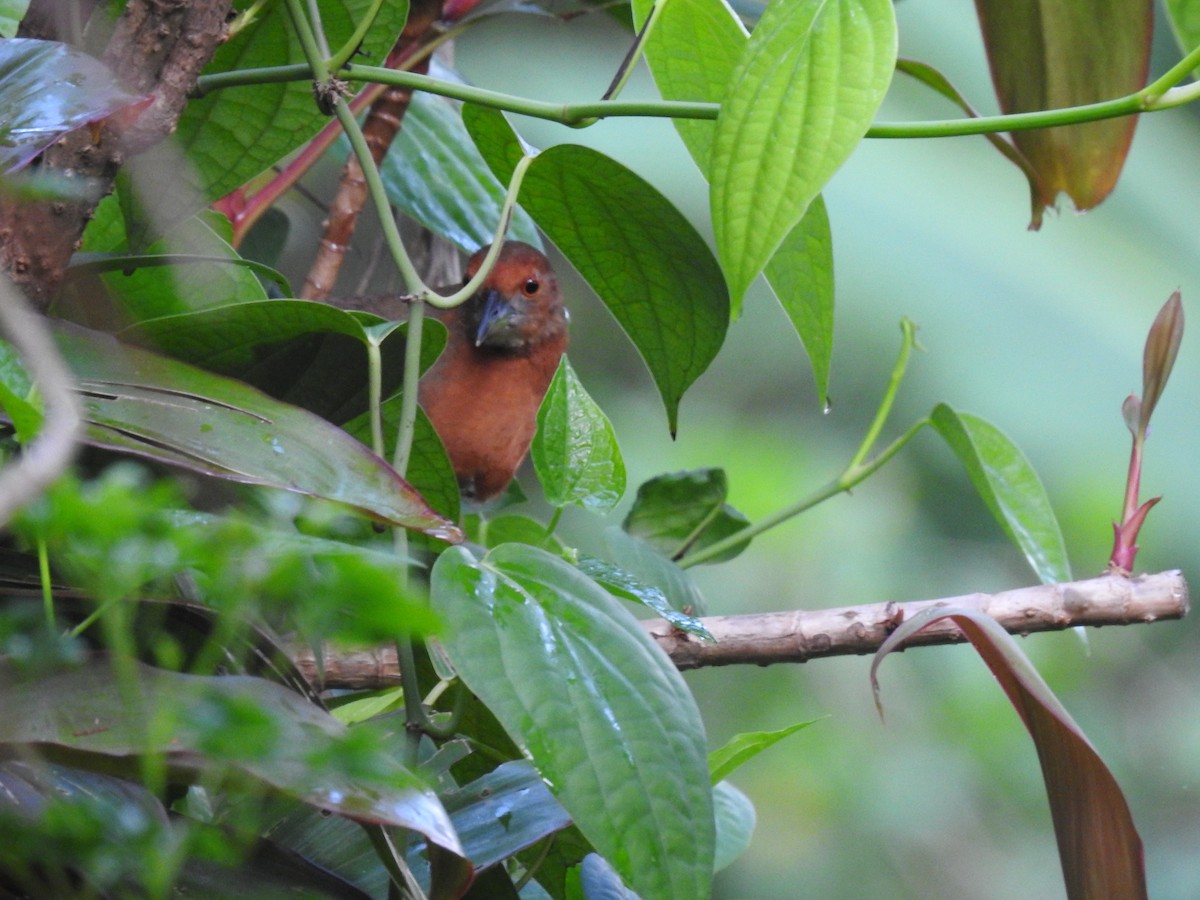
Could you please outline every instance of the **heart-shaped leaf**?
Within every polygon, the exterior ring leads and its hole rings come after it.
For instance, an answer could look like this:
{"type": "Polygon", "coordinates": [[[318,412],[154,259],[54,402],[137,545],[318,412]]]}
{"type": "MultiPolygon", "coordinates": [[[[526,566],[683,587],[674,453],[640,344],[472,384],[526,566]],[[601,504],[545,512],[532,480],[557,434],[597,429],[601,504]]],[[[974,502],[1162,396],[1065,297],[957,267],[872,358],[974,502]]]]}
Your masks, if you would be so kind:
{"type": "Polygon", "coordinates": [[[1046,583],[1071,581],[1070,569],[1062,534],[1041,481],[1021,451],[995,426],[971,414],[957,412],[944,404],[939,404],[931,415],[932,424],[958,457],[977,491],[1005,532],[1017,545],[1039,578],[1046,583]]]}
{"type": "Polygon", "coordinates": [[[799,221],[817,194],[865,134],[890,82],[896,56],[896,31],[891,0],[771,0],[744,49],[718,116],[709,170],[713,224],[717,247],[733,299],[737,302],[799,221]]]}
{"type": "MultiPolygon", "coordinates": [[[[706,469],[661,475],[639,486],[637,497],[623,524],[624,530],[648,544],[666,558],[677,561],[687,554],[729,537],[746,527],[750,523],[742,514],[725,502],[728,490],[725,472],[720,469],[706,469]]],[[[747,540],[709,562],[727,560],[736,557],[748,544],[747,540]]]]}
{"type": "Polygon", "coordinates": [[[548,504],[557,507],[573,504],[601,514],[609,512],[619,501],[625,490],[625,468],[611,423],[580,382],[564,355],[539,409],[537,431],[531,449],[531,455],[548,504]]]}
{"type": "Polygon", "coordinates": [[[432,598],[435,609],[457,627],[445,637],[447,651],[466,685],[485,702],[525,751],[585,835],[635,890],[646,896],[707,897],[713,862],[713,810],[703,746],[703,727],[690,692],[668,659],[624,609],[589,579],[559,558],[526,545],[503,545],[478,560],[462,548],[452,548],[439,558],[432,573],[432,598]]]}
{"type": "Polygon", "coordinates": [[[966,635],[995,676],[1034,740],[1045,781],[1068,895],[1073,900],[1102,897],[1143,898],[1147,896],[1142,845],[1121,789],[1098,753],[1025,656],[1014,639],[994,619],[975,611],[946,608],[928,608],[899,626],[877,652],[870,671],[877,704],[880,700],[876,673],[883,658],[919,630],[945,618],[951,618],[966,635]]]}

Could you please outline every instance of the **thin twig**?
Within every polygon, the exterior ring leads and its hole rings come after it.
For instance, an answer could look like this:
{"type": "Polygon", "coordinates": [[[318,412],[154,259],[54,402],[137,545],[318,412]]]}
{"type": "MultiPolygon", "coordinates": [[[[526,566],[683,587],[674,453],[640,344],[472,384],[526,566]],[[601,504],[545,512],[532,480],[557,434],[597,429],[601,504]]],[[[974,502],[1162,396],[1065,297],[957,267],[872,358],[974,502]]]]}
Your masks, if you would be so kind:
{"type": "MultiPolygon", "coordinates": [[[[717,642],[709,643],[674,629],[663,620],[648,620],[641,623],[680,669],[741,664],[799,663],[822,657],[873,653],[901,622],[932,605],[980,610],[996,619],[1008,632],[1021,635],[1081,626],[1127,625],[1182,618],[1189,610],[1188,586],[1178,570],[1133,577],[1106,575],[1083,581],[1029,587],[993,594],[975,594],[943,599],[863,605],[828,609],[703,618],[703,622],[717,642]]],[[[383,648],[345,652],[323,649],[323,673],[318,670],[311,650],[296,650],[293,657],[301,672],[323,688],[375,689],[399,682],[395,651],[383,648]]],[[[909,645],[958,643],[964,638],[950,623],[929,628],[909,640],[909,645]]]]}

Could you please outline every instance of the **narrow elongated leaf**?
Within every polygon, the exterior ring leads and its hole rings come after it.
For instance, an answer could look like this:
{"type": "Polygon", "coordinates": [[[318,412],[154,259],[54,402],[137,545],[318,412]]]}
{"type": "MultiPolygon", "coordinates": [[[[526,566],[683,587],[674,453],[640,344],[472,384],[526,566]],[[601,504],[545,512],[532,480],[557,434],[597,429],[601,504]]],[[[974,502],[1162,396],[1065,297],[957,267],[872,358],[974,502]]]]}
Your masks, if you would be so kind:
{"type": "Polygon", "coordinates": [[[104,64],[82,51],[54,41],[12,38],[0,41],[0,174],[16,171],[26,165],[61,136],[126,108],[135,107],[144,100],[125,91],[104,64]]]}
{"type": "MultiPolygon", "coordinates": [[[[747,40],[747,32],[734,11],[726,3],[707,0],[669,0],[644,50],[648,63],[664,99],[718,103],[724,98],[747,40]]],[[[796,228],[785,238],[765,269],[767,280],[796,329],[809,356],[821,403],[826,403],[832,352],[834,299],[832,239],[823,201],[817,196],[796,228]]],[[[673,123],[699,168],[708,178],[714,122],[678,119],[673,123]]],[[[635,19],[641,23],[649,12],[654,0],[634,0],[635,19]]]]}
{"type": "Polygon", "coordinates": [[[136,773],[140,756],[159,753],[182,774],[199,769],[228,766],[319,808],[367,822],[389,824],[418,831],[441,846],[461,854],[461,846],[442,806],[419,778],[382,750],[348,742],[346,729],[322,709],[282,686],[247,676],[204,677],[174,673],[127,660],[120,669],[132,677],[132,683],[120,683],[110,661],[99,656],[80,668],[56,672],[31,681],[21,680],[9,666],[0,666],[0,694],[6,714],[0,725],[0,743],[39,746],[43,753],[68,755],[77,765],[101,768],[116,764],[136,773]]]}
{"type": "Polygon", "coordinates": [[[675,628],[698,636],[709,641],[715,640],[699,618],[673,608],[662,590],[641,580],[613,563],[585,554],[577,554],[575,566],[615,596],[641,603],[656,613],[675,628]]]}
{"type": "Polygon", "coordinates": [[[627,572],[639,581],[656,588],[662,592],[672,608],[688,615],[704,615],[706,607],[705,600],[688,572],[669,559],[657,552],[645,542],[616,527],[611,527],[604,530],[606,555],[618,568],[627,572]]]}
{"type": "Polygon", "coordinates": [[[440,556],[433,570],[432,593],[435,608],[458,627],[446,637],[446,649],[465,683],[479,695],[532,760],[589,841],[606,857],[633,889],[648,897],[700,897],[708,895],[713,859],[713,811],[703,747],[703,728],[691,694],[673,666],[629,614],[601,589],[558,557],[524,545],[503,545],[478,560],[466,551],[455,547],[440,556]]]}
{"type": "Polygon", "coordinates": [[[1062,534],[1043,486],[1028,461],[1017,447],[1001,432],[988,422],[970,414],[957,412],[944,404],[938,404],[931,416],[932,424],[958,457],[978,493],[1006,533],[1017,545],[1039,578],[1046,583],[1070,581],[1070,569],[1062,534]]]}
{"type": "MultiPolygon", "coordinates": [[[[725,502],[729,490],[723,469],[706,469],[661,475],[639,486],[637,497],[622,526],[630,534],[644,541],[669,560],[680,560],[686,553],[698,550],[738,532],[750,523],[745,516],[725,502]]],[[[731,559],[736,556],[748,545],[747,541],[710,561],[715,562],[731,559]]]]}
{"type": "MultiPolygon", "coordinates": [[[[314,102],[311,82],[272,83],[224,89],[187,103],[176,134],[196,172],[183,174],[196,179],[201,196],[215,200],[257,175],[317,133],[329,121],[314,102]]],[[[228,42],[219,47],[204,74],[305,62],[303,52],[283,3],[258,6],[254,17],[228,42]]],[[[385,58],[407,18],[408,0],[385,0],[359,51],[376,62],[385,58]]],[[[350,37],[356,23],[366,15],[372,0],[320,0],[321,25],[331,47],[337,47],[350,37]]]]}
{"type": "Polygon", "coordinates": [[[601,514],[609,512],[619,501],[625,490],[625,468],[611,423],[587,392],[564,355],[539,409],[537,432],[531,448],[531,455],[547,501],[557,507],[574,504],[601,514]]]}
{"type": "MultiPolygon", "coordinates": [[[[563,143],[539,154],[527,171],[520,198],[525,209],[603,301],[641,354],[662,396],[672,434],[676,431],[679,403],[685,391],[706,370],[723,343],[729,320],[729,301],[720,270],[705,241],[675,207],[653,187],[623,165],[589,148],[563,143]]],[[[520,154],[516,136],[498,111],[466,106],[463,119],[485,158],[502,181],[507,181],[520,154]]]]}
{"type": "MultiPolygon", "coordinates": [[[[1051,0],[975,0],[997,95],[1002,111],[1011,113],[1078,106],[1129,95],[1144,86],[1148,70],[1153,8],[1152,0],[1101,0],[1086,3],[1051,0]]],[[[1040,227],[1044,208],[1055,205],[1059,192],[1066,192],[1078,210],[1090,209],[1102,201],[1117,183],[1138,119],[1128,116],[1088,124],[1014,132],[1013,141],[1034,169],[1032,229],[1040,227]]]]}
{"type": "MultiPolygon", "coordinates": [[[[391,203],[436,233],[452,241],[464,251],[471,252],[492,242],[506,191],[469,139],[458,106],[432,94],[414,92],[403,125],[379,169],[391,203]]],[[[519,207],[514,211],[508,237],[541,247],[541,238],[528,214],[519,207]]]]}
{"type": "Polygon", "coordinates": [[[709,758],[711,781],[715,785],[722,781],[743,764],[779,741],[811,725],[815,720],[798,723],[783,729],[769,732],[744,733],[735,736],[722,747],[710,753],[709,758]]]}
{"type": "Polygon", "coordinates": [[[922,628],[947,617],[954,620],[975,647],[1004,690],[1034,740],[1045,782],[1068,896],[1072,900],[1103,897],[1143,898],[1147,896],[1142,845],[1121,789],[1098,753],[1022,652],[1014,639],[993,619],[975,611],[935,608],[926,610],[901,625],[879,649],[872,664],[871,678],[878,705],[877,669],[885,656],[922,628]]]}
{"type": "Polygon", "coordinates": [[[896,55],[896,31],[891,0],[771,0],[748,41],[718,116],[709,170],[713,224],[719,254],[734,303],[739,303],[745,292],[802,217],[827,180],[838,169],[867,130],[889,84],[896,55]]]}
{"type": "Polygon", "coordinates": [[[381,519],[452,541],[460,535],[457,528],[441,517],[381,459],[338,428],[304,410],[281,403],[241,383],[138,349],[121,345],[111,337],[61,324],[55,329],[57,342],[79,381],[89,442],[236,481],[265,485],[342,502],[381,519]]]}

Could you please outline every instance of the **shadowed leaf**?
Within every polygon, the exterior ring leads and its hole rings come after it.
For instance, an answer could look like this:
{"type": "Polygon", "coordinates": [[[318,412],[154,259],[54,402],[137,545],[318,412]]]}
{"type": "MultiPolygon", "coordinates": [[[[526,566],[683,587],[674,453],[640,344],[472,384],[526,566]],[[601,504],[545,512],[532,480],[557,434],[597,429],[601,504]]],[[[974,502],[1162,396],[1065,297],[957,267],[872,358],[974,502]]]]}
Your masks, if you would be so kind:
{"type": "Polygon", "coordinates": [[[999,682],[1033,739],[1044,777],[1068,896],[1072,900],[1106,897],[1137,899],[1147,897],[1142,845],[1121,789],[1099,755],[1008,633],[991,618],[974,611],[932,607],[903,623],[880,648],[872,664],[871,679],[878,705],[879,689],[876,674],[882,659],[913,634],[935,622],[949,617],[963,631],[999,682]]]}
{"type": "MultiPolygon", "coordinates": [[[[1013,113],[1078,106],[1126,96],[1143,88],[1148,71],[1153,3],[1147,0],[975,0],[997,95],[1003,113],[1013,113]]],[[[1097,206],[1113,189],[1123,166],[1138,119],[1128,116],[1093,123],[1014,132],[1012,139],[1034,170],[1032,229],[1040,228],[1044,209],[1055,205],[1059,192],[1066,192],[1079,211],[1097,206]]]]}
{"type": "MultiPolygon", "coordinates": [[[[622,526],[625,531],[648,544],[664,557],[677,561],[688,553],[697,551],[737,533],[750,523],[745,516],[725,502],[728,490],[725,472],[721,469],[705,469],[661,475],[644,483],[639,487],[636,499],[622,526]]],[[[748,539],[708,562],[719,562],[734,558],[748,546],[748,539]]]]}

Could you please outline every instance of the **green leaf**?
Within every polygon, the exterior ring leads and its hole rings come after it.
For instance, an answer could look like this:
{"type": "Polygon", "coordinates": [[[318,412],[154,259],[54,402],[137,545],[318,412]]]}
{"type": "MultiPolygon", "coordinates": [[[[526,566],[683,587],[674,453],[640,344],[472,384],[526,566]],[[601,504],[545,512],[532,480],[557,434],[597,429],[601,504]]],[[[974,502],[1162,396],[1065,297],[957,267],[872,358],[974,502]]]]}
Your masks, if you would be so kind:
{"type": "Polygon", "coordinates": [[[931,416],[932,424],[960,460],[978,493],[1006,533],[1017,545],[1043,583],[1063,582],[1071,579],[1069,563],[1060,529],[1043,486],[1025,456],[1005,435],[988,422],[970,414],[957,412],[944,404],[938,404],[931,416]]]}
{"type": "Polygon", "coordinates": [[[1182,53],[1189,53],[1200,45],[1200,3],[1195,0],[1166,0],[1165,6],[1172,29],[1182,53]]]}
{"type": "MultiPolygon", "coordinates": [[[[20,170],[62,136],[90,123],[101,120],[118,111],[147,102],[123,89],[111,71],[102,63],[82,51],[54,41],[13,38],[0,40],[0,175],[20,170]]],[[[0,36],[7,25],[4,18],[22,12],[11,5],[6,9],[0,6],[0,36]]]]}
{"type": "Polygon", "coordinates": [[[115,765],[134,774],[142,756],[159,755],[186,782],[194,780],[196,768],[217,772],[226,767],[271,786],[316,807],[367,822],[385,823],[418,831],[445,848],[461,853],[461,846],[439,801],[421,780],[379,747],[354,740],[344,727],[322,709],[288,689],[262,679],[245,676],[204,677],[170,672],[127,659],[120,665],[121,679],[108,659],[98,657],[78,668],[41,675],[37,680],[21,680],[9,666],[0,666],[0,696],[6,715],[0,725],[0,743],[38,746],[47,756],[65,755],[79,766],[103,770],[115,765]]]}
{"type": "Polygon", "coordinates": [[[21,21],[24,17],[29,4],[29,0],[0,0],[0,38],[11,39],[15,37],[21,21]]]}
{"type": "Polygon", "coordinates": [[[382,520],[453,541],[458,529],[435,513],[422,498],[383,461],[337,427],[303,410],[276,401],[249,386],[137,348],[122,345],[107,336],[63,324],[55,328],[56,341],[78,380],[89,443],[240,482],[265,485],[345,503],[382,520]]]}
{"type": "MultiPolygon", "coordinates": [[[[742,514],[725,502],[728,490],[725,472],[720,469],[705,469],[661,475],[639,486],[637,497],[622,526],[628,533],[644,541],[663,556],[676,561],[688,553],[704,548],[745,528],[750,523],[742,514]]],[[[748,540],[709,561],[716,562],[734,558],[748,546],[748,540]]]]}
{"type": "MultiPolygon", "coordinates": [[[[719,268],[706,243],[676,208],[653,187],[621,164],[589,148],[565,143],[540,153],[527,170],[521,193],[522,205],[607,306],[645,360],[665,404],[671,433],[677,430],[678,405],[685,391],[708,367],[724,341],[729,319],[728,297],[719,268]]],[[[506,169],[519,154],[517,138],[498,112],[467,106],[463,117],[474,140],[500,179],[507,180],[506,169]]]]}
{"type": "Polygon", "coordinates": [[[703,728],[693,698],[676,669],[630,615],[585,576],[554,555],[523,545],[504,545],[478,560],[462,548],[453,548],[439,557],[432,574],[432,604],[457,627],[446,638],[446,649],[467,686],[483,700],[528,755],[586,837],[636,891],[646,896],[701,897],[709,894],[713,856],[713,810],[703,746],[703,728]]]}
{"type": "MultiPolygon", "coordinates": [[[[665,6],[645,49],[645,56],[664,99],[718,103],[723,100],[747,41],[746,30],[729,5],[708,0],[671,0],[665,6]]],[[[827,403],[832,347],[834,298],[832,240],[823,201],[817,196],[798,225],[785,238],[764,271],[769,284],[800,336],[811,362],[821,404],[827,403]]],[[[699,168],[708,177],[715,122],[677,119],[674,125],[699,168]]],[[[635,0],[635,20],[643,22],[654,0],[635,0]]]]}
{"type": "Polygon", "coordinates": [[[704,625],[701,619],[673,608],[662,590],[655,586],[644,582],[613,563],[585,554],[578,554],[574,564],[578,569],[615,596],[640,603],[655,612],[675,628],[698,636],[709,641],[715,640],[704,625]]]}
{"type": "Polygon", "coordinates": [[[606,554],[613,564],[643,583],[658,589],[666,597],[671,608],[689,615],[704,615],[706,602],[689,573],[639,539],[616,527],[610,527],[604,530],[604,541],[606,554]]]}
{"type": "Polygon", "coordinates": [[[903,622],[876,653],[871,669],[872,686],[879,705],[878,667],[886,655],[899,647],[911,634],[948,617],[963,631],[999,682],[1034,741],[1047,790],[1068,898],[1116,897],[1139,899],[1147,896],[1142,845],[1119,785],[1092,745],[1025,656],[1015,640],[995,620],[976,611],[932,607],[903,622]]]}
{"type": "MultiPolygon", "coordinates": [[[[1144,86],[1149,63],[1153,10],[1152,0],[1098,0],[1094,2],[1061,2],[1057,0],[978,0],[976,5],[1001,111],[1011,113],[1079,106],[1132,94],[1144,86]]],[[[1111,192],[1121,172],[1138,119],[1133,115],[1071,126],[1013,132],[1013,141],[1034,169],[1032,229],[1040,227],[1044,207],[1053,207],[1060,192],[1068,193],[1078,211],[1094,208],[1111,192]]]]}
{"type": "Polygon", "coordinates": [[[891,80],[896,54],[896,31],[891,0],[771,0],[748,41],[717,120],[710,167],[712,216],[716,242],[735,307],[825,184],[865,134],[891,80]]]}
{"type": "Polygon", "coordinates": [[[538,411],[538,427],[531,449],[531,455],[548,504],[558,507],[574,504],[599,514],[611,512],[625,491],[625,468],[611,423],[580,382],[564,355],[538,411]]]}
{"type": "MultiPolygon", "coordinates": [[[[272,84],[262,83],[217,91],[187,103],[175,135],[193,165],[198,191],[207,200],[218,199],[270,167],[316,134],[329,120],[316,106],[309,81],[272,84]]],[[[218,49],[204,74],[305,62],[304,55],[283,3],[266,4],[251,22],[218,49]]],[[[359,50],[368,60],[385,60],[407,18],[408,0],[386,0],[359,50]]],[[[331,47],[338,47],[351,36],[355,24],[367,13],[372,0],[320,0],[321,25],[331,47]]]]}
{"type": "Polygon", "coordinates": [[[779,741],[813,724],[816,719],[792,725],[786,728],[769,732],[753,732],[736,735],[722,747],[709,753],[710,778],[714,786],[725,779],[743,764],[779,741]]]}
{"type": "MultiPolygon", "coordinates": [[[[492,242],[506,192],[471,141],[457,106],[440,97],[422,92],[415,92],[405,115],[404,124],[379,168],[391,204],[468,253],[492,242]]],[[[527,213],[518,206],[514,211],[508,237],[541,247],[541,238],[527,213]]]]}
{"type": "Polygon", "coordinates": [[[19,439],[23,442],[33,437],[40,428],[43,415],[40,403],[32,381],[20,357],[10,343],[0,339],[0,408],[12,423],[19,439]]]}
{"type": "Polygon", "coordinates": [[[714,785],[713,790],[716,825],[716,849],[713,872],[722,870],[742,855],[749,846],[756,822],[755,806],[745,794],[727,781],[723,781],[714,785]]]}
{"type": "Polygon", "coordinates": [[[552,534],[548,534],[546,524],[528,516],[513,514],[506,514],[487,518],[484,522],[484,528],[480,536],[485,546],[490,549],[505,543],[523,543],[541,547],[556,553],[561,552],[563,547],[560,541],[552,534]]]}

